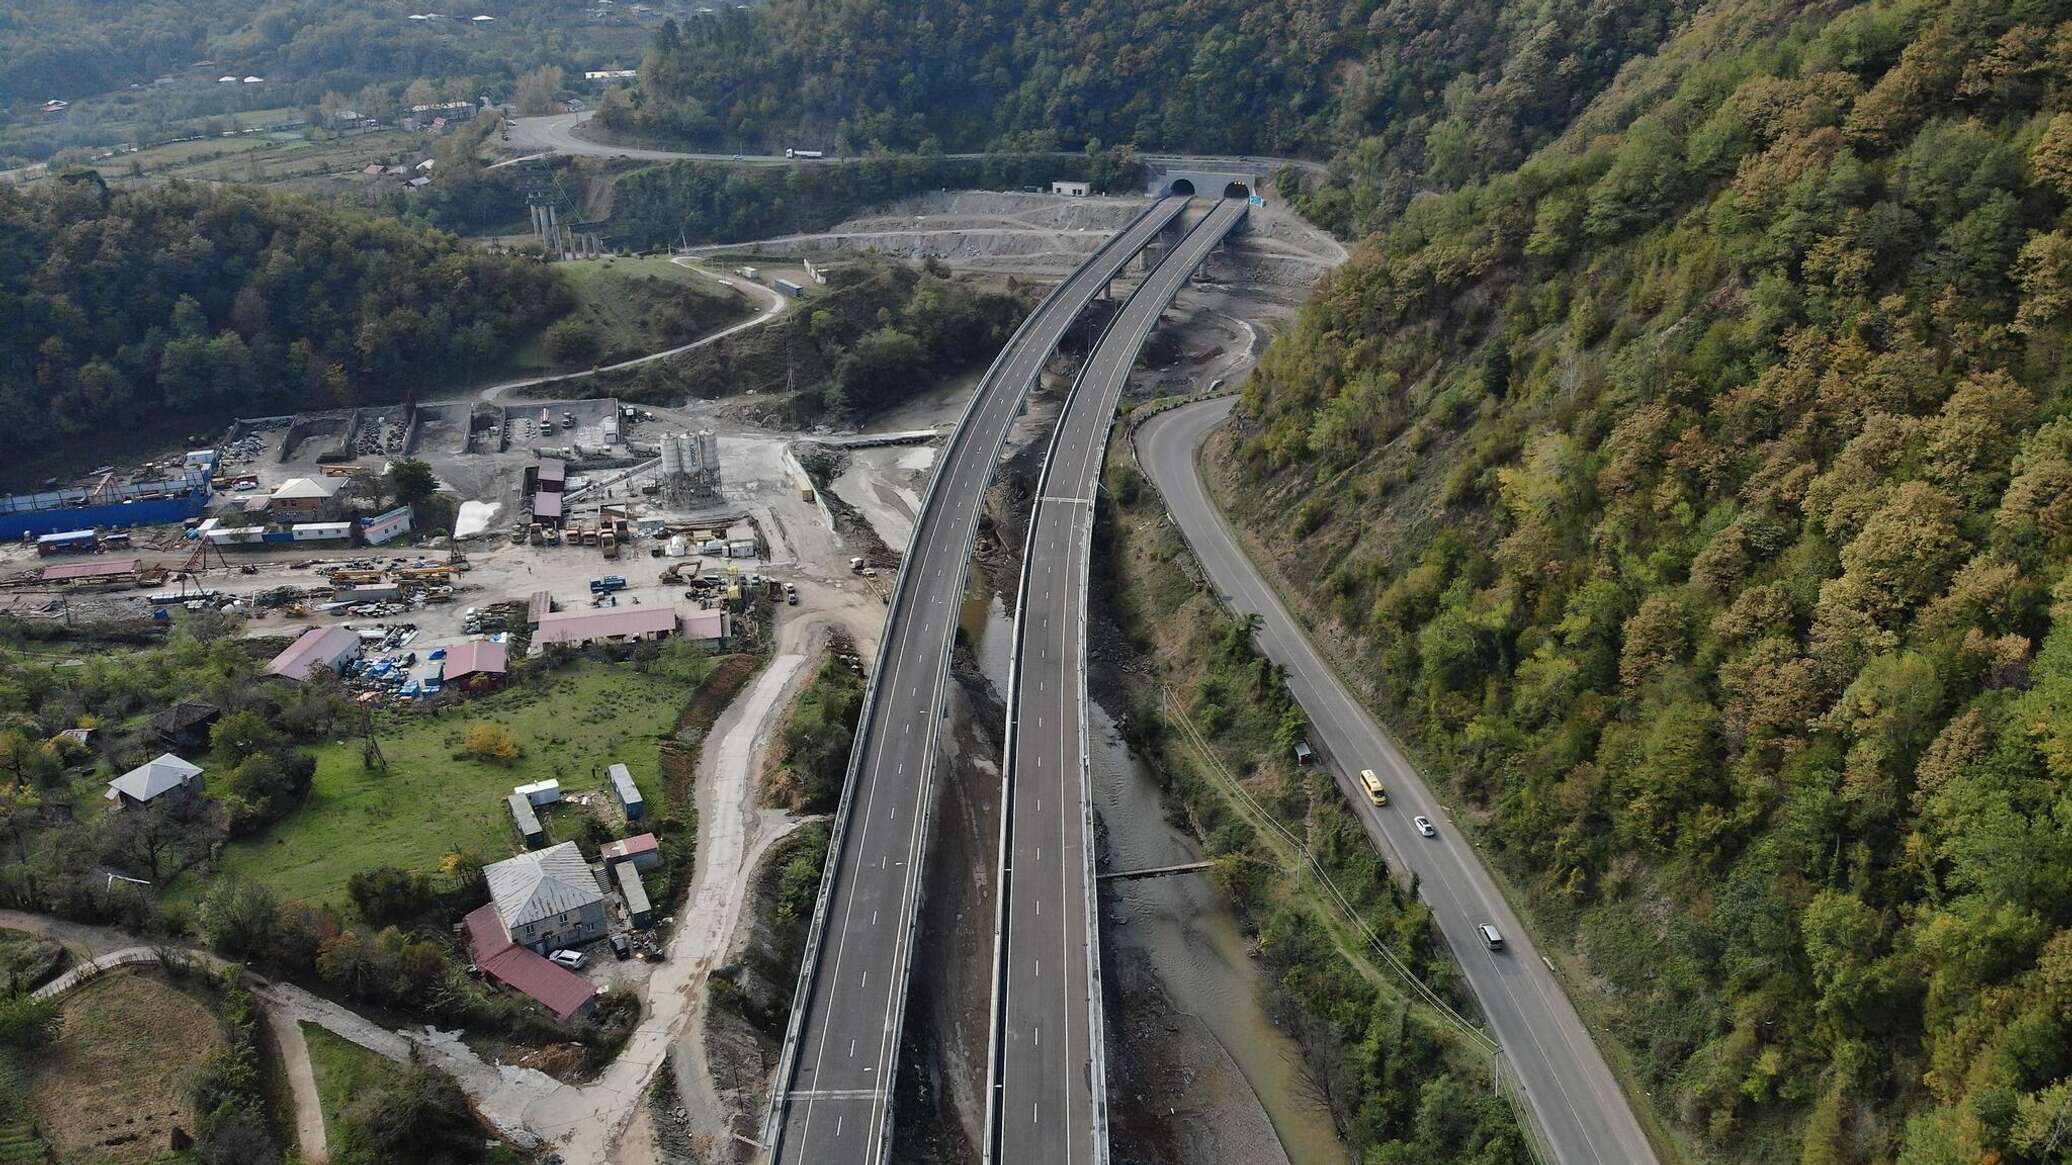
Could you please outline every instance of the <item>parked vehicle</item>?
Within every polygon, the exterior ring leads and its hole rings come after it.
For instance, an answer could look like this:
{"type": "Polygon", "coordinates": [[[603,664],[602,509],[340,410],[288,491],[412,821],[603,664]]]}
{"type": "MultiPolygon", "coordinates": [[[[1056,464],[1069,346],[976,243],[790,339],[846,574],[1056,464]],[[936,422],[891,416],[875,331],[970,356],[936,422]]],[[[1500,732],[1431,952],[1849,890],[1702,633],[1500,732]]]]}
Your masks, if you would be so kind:
{"type": "Polygon", "coordinates": [[[616,959],[622,961],[629,959],[631,952],[631,945],[625,936],[620,934],[613,934],[609,940],[611,948],[616,959]]]}
{"type": "Polygon", "coordinates": [[[586,957],[582,952],[570,949],[563,949],[555,951],[548,956],[550,961],[561,967],[572,971],[581,969],[586,964],[586,957]]]}

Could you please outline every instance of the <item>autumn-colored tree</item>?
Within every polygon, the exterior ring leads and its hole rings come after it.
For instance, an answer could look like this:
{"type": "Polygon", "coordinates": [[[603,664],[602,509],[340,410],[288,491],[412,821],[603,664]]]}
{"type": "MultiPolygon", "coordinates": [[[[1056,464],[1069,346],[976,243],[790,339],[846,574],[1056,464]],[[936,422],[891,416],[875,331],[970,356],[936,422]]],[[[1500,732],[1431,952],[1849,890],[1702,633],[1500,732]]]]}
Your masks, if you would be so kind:
{"type": "Polygon", "coordinates": [[[476,721],[468,726],[462,751],[464,755],[500,764],[513,764],[523,753],[523,746],[508,728],[492,722],[476,721]]]}

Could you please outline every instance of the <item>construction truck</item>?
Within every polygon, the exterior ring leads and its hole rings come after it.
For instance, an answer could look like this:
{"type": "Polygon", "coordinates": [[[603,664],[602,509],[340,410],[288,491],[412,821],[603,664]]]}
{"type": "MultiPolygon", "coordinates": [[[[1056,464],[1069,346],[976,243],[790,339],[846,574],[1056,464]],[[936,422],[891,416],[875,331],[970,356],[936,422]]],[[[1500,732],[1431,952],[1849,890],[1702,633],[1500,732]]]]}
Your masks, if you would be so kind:
{"type": "Polygon", "coordinates": [[[333,584],[339,586],[362,586],[380,583],[384,580],[384,572],[377,570],[351,569],[339,569],[331,572],[329,576],[333,584]]]}
{"type": "Polygon", "coordinates": [[[531,545],[540,546],[545,543],[545,531],[542,524],[538,522],[529,524],[528,539],[531,545]]]}
{"type": "Polygon", "coordinates": [[[607,558],[619,558],[619,541],[612,530],[606,529],[599,535],[599,543],[603,556],[607,558]]]}

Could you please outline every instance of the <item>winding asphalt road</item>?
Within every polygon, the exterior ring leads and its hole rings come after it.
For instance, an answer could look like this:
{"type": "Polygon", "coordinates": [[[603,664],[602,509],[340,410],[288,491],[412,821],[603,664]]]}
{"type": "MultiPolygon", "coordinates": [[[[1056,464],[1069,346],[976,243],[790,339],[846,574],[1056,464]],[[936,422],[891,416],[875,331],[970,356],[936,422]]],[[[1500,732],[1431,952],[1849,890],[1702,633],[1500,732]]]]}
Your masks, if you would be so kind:
{"type": "Polygon", "coordinates": [[[745,293],[759,294],[770,302],[748,318],[682,345],[592,369],[541,375],[503,382],[485,387],[477,394],[485,402],[498,403],[515,391],[547,383],[587,378],[601,373],[618,371],[661,360],[714,343],[728,336],[768,323],[786,310],[794,301],[772,288],[730,275],[722,276],[705,270],[684,258],[674,258],[672,262],[707,278],[745,293]]]}
{"type": "Polygon", "coordinates": [[[1310,718],[1312,738],[1337,765],[1337,781],[1374,842],[1399,871],[1415,871],[1425,898],[1520,1085],[1535,1120],[1559,1165],[1652,1165],[1657,1159],[1620,1088],[1554,975],[1467,840],[1450,829],[1442,805],[1384,730],[1350,694],[1246,555],[1202,483],[1197,458],[1202,439],[1233,409],[1231,397],[1186,405],[1148,420],[1136,434],[1143,466],[1214,585],[1237,614],[1259,614],[1258,646],[1287,671],[1287,684],[1310,718]],[[1377,809],[1357,786],[1356,772],[1375,768],[1391,791],[1391,805],[1377,809]],[[1492,922],[1505,938],[1505,950],[1485,949],[1474,929],[1492,922]],[[1436,838],[1421,837],[1411,824],[1417,814],[1439,823],[1436,838]]]}
{"type": "Polygon", "coordinates": [[[986,1160],[1004,1165],[1098,1165],[1108,1160],[1102,1017],[1098,942],[1093,928],[1095,876],[1086,746],[1086,604],[1095,491],[1118,401],[1144,342],[1186,280],[1249,208],[1241,198],[1217,203],[1151,273],[1114,318],[1081,372],[1053,434],[1028,531],[1019,594],[1010,692],[999,926],[996,956],[986,1160]]]}
{"type": "Polygon", "coordinates": [[[764,1142],[775,1161],[800,1165],[873,1165],[885,1157],[891,1138],[891,1106],[927,833],[935,734],[944,714],[944,689],[980,506],[1006,434],[1050,354],[1083,307],[1113,279],[1130,259],[1185,209],[1186,198],[1156,201],[1051,293],[1017,331],[983,378],[930,483],[895,589],[850,763],[776,1081],[764,1142]]]}

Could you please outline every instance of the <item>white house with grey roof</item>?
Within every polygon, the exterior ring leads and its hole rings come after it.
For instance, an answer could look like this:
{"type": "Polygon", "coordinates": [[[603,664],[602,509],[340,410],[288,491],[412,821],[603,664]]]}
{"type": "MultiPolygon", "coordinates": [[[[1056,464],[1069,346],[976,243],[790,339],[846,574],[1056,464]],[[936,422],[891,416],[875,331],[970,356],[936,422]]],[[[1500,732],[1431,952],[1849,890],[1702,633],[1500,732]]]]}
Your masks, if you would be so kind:
{"type": "Polygon", "coordinates": [[[171,753],[166,753],[121,775],[108,783],[105,798],[126,807],[147,804],[161,796],[179,789],[199,791],[202,785],[203,769],[171,753]]]}
{"type": "Polygon", "coordinates": [[[562,843],[485,866],[484,872],[497,915],[512,943],[544,952],[602,939],[607,929],[604,894],[574,841],[562,843]]]}

